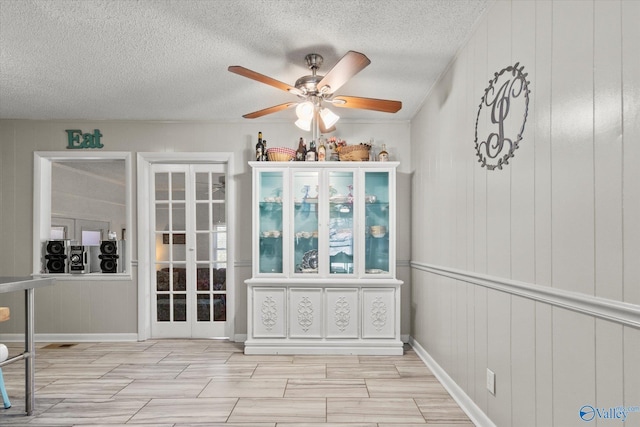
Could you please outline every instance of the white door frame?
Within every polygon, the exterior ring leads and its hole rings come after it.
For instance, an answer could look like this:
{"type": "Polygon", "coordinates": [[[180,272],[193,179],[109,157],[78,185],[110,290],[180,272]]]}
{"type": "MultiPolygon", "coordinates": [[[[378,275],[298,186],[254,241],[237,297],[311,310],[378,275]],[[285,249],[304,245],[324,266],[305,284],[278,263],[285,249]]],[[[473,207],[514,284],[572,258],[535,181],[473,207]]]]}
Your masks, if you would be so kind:
{"type": "Polygon", "coordinates": [[[151,337],[151,259],[150,230],[143,225],[148,223],[150,216],[150,173],[151,165],[156,163],[173,164],[226,164],[227,228],[227,301],[231,303],[227,307],[226,335],[233,339],[235,335],[235,241],[236,229],[235,222],[236,214],[235,185],[233,169],[233,153],[227,152],[143,152],[137,154],[137,203],[138,237],[137,241],[138,259],[138,340],[143,341],[151,337]]]}

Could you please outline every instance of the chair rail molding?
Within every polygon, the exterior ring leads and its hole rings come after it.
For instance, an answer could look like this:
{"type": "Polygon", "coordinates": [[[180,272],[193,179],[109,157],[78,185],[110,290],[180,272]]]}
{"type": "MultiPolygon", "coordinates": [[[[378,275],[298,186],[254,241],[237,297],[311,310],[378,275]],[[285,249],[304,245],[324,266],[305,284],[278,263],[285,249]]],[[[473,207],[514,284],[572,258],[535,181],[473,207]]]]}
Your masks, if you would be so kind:
{"type": "Polygon", "coordinates": [[[503,292],[581,313],[640,329],[640,306],[632,304],[593,296],[581,293],[568,291],[548,286],[534,284],[462,270],[420,262],[412,261],[410,266],[415,269],[503,292]]]}

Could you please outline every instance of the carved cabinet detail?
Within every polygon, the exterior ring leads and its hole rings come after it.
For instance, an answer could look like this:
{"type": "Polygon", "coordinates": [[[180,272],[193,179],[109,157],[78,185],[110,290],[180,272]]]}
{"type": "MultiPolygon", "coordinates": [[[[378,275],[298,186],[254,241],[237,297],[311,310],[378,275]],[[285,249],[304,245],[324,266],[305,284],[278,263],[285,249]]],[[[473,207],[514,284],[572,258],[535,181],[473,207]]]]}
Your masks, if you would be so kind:
{"type": "Polygon", "coordinates": [[[255,301],[256,315],[253,320],[253,330],[255,336],[266,337],[286,337],[285,324],[285,303],[286,289],[282,288],[264,288],[255,290],[253,296],[255,301]]]}
{"type": "Polygon", "coordinates": [[[358,289],[327,289],[326,293],[327,307],[326,305],[327,329],[327,337],[332,338],[358,338],[359,315],[358,301],[358,289]]]}
{"type": "Polygon", "coordinates": [[[322,289],[315,288],[309,289],[301,289],[291,288],[289,297],[291,310],[289,323],[290,327],[290,331],[289,336],[293,338],[300,337],[307,337],[322,338],[322,289]]]}

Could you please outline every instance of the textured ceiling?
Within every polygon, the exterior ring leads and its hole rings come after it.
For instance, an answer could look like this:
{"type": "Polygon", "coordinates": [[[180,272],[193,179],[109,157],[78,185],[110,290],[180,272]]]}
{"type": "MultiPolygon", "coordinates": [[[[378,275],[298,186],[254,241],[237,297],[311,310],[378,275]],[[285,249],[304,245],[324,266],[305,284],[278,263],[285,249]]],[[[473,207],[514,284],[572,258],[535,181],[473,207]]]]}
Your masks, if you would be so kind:
{"type": "MultiPolygon", "coordinates": [[[[0,118],[13,119],[195,120],[218,121],[241,120],[243,114],[285,102],[297,100],[296,96],[226,71],[229,65],[240,65],[292,85],[298,77],[309,74],[303,58],[308,52],[320,53],[325,59],[319,74],[324,74],[349,50],[361,51],[370,58],[371,64],[338,90],[337,94],[399,100],[404,107],[395,114],[340,108],[338,113],[347,120],[409,120],[414,116],[435,80],[453,57],[487,6],[487,0],[218,0],[133,1],[0,0],[0,118]]],[[[264,122],[293,117],[293,110],[287,110],[255,120],[264,122]]]]}

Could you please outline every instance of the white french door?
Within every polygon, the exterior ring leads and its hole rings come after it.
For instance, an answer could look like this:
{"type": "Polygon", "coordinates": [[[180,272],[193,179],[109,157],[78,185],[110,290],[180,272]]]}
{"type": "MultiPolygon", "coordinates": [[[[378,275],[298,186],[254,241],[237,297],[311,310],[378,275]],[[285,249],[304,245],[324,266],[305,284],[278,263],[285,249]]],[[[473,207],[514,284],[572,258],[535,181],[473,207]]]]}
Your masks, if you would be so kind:
{"type": "Polygon", "coordinates": [[[232,303],[227,299],[227,236],[226,164],[151,164],[150,189],[150,261],[154,264],[150,275],[151,319],[151,337],[198,338],[227,337],[227,306],[232,303]]]}

